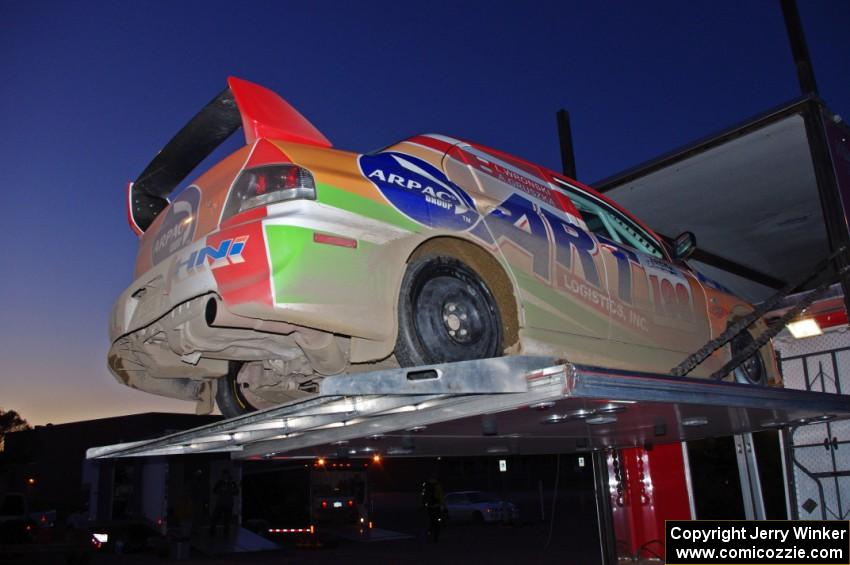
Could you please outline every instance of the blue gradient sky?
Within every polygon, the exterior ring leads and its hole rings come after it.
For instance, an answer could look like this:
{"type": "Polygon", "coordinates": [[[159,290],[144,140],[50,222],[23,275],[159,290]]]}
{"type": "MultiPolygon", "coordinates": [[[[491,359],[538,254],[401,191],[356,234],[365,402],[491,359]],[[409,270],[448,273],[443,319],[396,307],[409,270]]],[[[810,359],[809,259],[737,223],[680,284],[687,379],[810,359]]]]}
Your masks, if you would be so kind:
{"type": "MultiPolygon", "coordinates": [[[[124,187],[190,117],[224,87],[229,74],[263,84],[282,94],[341,148],[368,151],[415,133],[438,132],[469,138],[559,170],[560,166],[554,112],[563,106],[571,111],[579,178],[589,183],[723,128],[799,95],[778,1],[531,2],[155,2],[32,2],[0,0],[0,202],[2,206],[3,275],[0,283],[0,407],[17,410],[32,423],[60,422],[153,410],[191,411],[194,406],[133,391],[116,383],[106,369],[107,321],[111,303],[130,282],[136,242],[125,221],[124,187]]],[[[803,1],[800,9],[822,96],[837,113],[850,115],[850,1],[803,1]]]]}

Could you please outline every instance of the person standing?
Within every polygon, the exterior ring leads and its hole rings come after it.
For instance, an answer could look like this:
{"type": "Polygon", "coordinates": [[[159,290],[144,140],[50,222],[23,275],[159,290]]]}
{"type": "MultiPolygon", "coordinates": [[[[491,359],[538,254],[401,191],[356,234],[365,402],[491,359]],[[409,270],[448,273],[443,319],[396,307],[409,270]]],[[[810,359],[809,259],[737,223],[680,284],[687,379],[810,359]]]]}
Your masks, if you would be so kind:
{"type": "Polygon", "coordinates": [[[422,503],[427,515],[428,524],[426,538],[434,542],[438,542],[443,518],[444,499],[442,487],[438,480],[433,477],[423,483],[421,493],[422,503]]]}
{"type": "Polygon", "coordinates": [[[215,535],[216,528],[219,523],[223,523],[225,530],[225,536],[229,535],[230,525],[231,524],[235,497],[239,491],[237,483],[233,480],[229,470],[222,470],[221,477],[216,483],[213,489],[213,493],[215,497],[215,503],[210,523],[209,532],[211,536],[215,535]]]}

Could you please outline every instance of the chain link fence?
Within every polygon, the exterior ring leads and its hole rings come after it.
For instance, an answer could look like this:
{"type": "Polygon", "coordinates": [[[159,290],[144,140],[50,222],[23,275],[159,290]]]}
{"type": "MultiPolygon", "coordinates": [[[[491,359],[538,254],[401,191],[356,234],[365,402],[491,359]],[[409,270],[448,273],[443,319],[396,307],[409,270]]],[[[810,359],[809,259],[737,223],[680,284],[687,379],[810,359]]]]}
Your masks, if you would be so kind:
{"type": "MultiPolygon", "coordinates": [[[[792,427],[785,436],[784,448],[791,472],[790,505],[794,517],[801,519],[834,519],[845,520],[850,518],[850,421],[837,421],[792,427]]],[[[850,394],[850,329],[842,327],[815,337],[796,340],[785,334],[774,341],[786,388],[831,393],[850,394]]]]}

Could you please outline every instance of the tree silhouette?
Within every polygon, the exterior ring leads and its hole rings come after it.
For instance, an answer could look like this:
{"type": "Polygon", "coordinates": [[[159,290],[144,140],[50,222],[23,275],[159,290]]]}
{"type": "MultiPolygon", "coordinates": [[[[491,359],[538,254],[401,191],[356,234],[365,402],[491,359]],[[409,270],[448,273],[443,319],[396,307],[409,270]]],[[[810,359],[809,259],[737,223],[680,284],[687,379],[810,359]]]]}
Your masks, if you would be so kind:
{"type": "Polygon", "coordinates": [[[30,427],[26,420],[21,417],[15,410],[4,410],[0,407],[0,451],[3,451],[5,436],[8,433],[23,430],[30,429],[30,427]]]}

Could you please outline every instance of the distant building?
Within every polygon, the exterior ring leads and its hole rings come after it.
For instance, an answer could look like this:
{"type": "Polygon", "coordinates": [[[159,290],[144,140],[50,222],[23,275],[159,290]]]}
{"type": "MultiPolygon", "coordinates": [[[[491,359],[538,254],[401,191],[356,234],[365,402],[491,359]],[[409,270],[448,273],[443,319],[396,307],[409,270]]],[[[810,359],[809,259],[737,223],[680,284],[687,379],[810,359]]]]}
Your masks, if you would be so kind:
{"type": "Polygon", "coordinates": [[[86,463],[85,452],[90,447],[155,438],[165,434],[214,422],[221,417],[165,413],[146,413],[54,425],[38,426],[33,429],[6,434],[4,451],[0,453],[0,491],[26,492],[31,508],[37,510],[56,509],[60,520],[64,520],[69,514],[86,510],[94,500],[96,506],[89,511],[91,518],[108,519],[142,515],[141,484],[143,472],[139,472],[142,461],[135,458],[118,461],[106,461],[96,465],[86,463]],[[117,489],[119,500],[114,500],[113,494],[117,489]]]}

